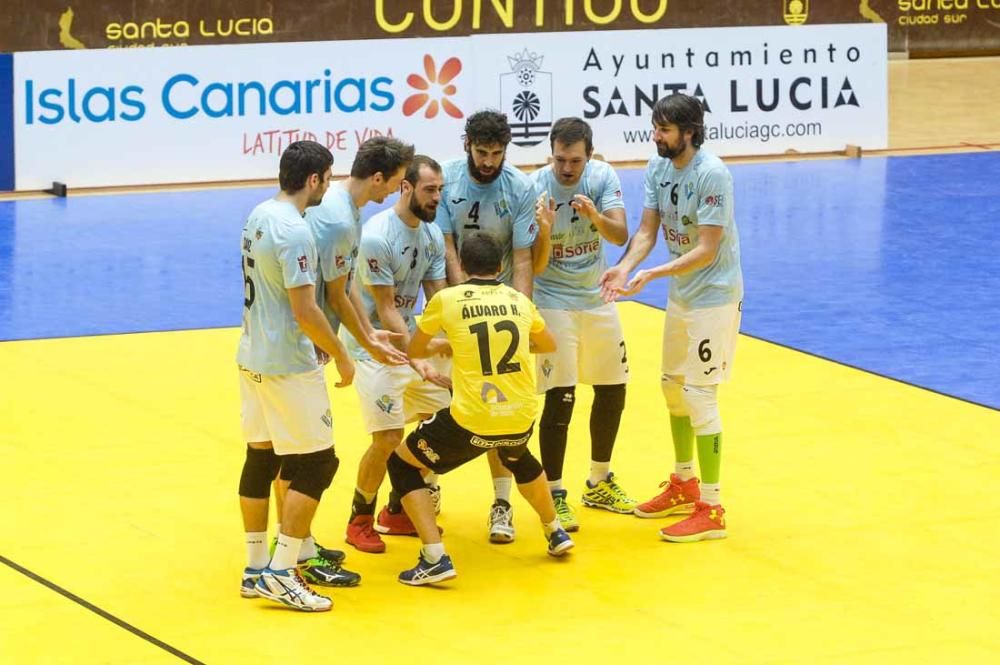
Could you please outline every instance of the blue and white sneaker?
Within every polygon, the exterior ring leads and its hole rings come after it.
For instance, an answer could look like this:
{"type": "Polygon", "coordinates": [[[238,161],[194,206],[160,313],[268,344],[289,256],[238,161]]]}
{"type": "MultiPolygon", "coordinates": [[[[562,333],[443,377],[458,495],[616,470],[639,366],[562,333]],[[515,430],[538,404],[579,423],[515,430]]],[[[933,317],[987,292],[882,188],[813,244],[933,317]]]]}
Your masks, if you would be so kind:
{"type": "Polygon", "coordinates": [[[246,567],[243,572],[240,590],[241,597],[246,598],[257,598],[259,595],[255,588],[256,583],[263,569],[259,569],[246,567]]]}
{"type": "Polygon", "coordinates": [[[426,560],[421,552],[417,564],[414,568],[401,572],[398,578],[401,583],[414,586],[430,584],[449,580],[457,576],[455,569],[449,556],[444,554],[438,562],[432,563],[426,560]]]}
{"type": "Polygon", "coordinates": [[[328,611],[332,608],[332,599],[314,592],[301,576],[297,568],[293,568],[285,570],[276,570],[269,568],[265,568],[261,572],[256,584],[255,589],[260,596],[298,610],[311,612],[328,611]]]}
{"type": "Polygon", "coordinates": [[[560,557],[567,553],[575,545],[569,535],[565,530],[560,528],[552,532],[548,537],[548,546],[547,550],[549,555],[556,557],[560,557]]]}

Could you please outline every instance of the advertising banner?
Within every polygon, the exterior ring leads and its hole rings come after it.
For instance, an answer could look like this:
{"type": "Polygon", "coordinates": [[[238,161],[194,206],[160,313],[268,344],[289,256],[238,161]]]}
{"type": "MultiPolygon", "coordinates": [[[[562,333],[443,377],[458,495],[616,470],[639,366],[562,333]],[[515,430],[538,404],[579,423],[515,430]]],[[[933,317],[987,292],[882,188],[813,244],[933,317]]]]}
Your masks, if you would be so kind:
{"type": "Polygon", "coordinates": [[[514,130],[512,157],[522,163],[542,163],[550,151],[547,136],[553,120],[565,116],[583,117],[594,127],[596,149],[607,158],[618,161],[647,159],[650,154],[652,104],[659,98],[679,91],[699,97],[706,106],[706,143],[719,155],[773,155],[790,150],[813,152],[840,150],[848,143],[874,150],[888,146],[887,67],[884,25],[832,25],[807,28],[717,28],[639,32],[619,31],[585,35],[558,34],[526,35],[517,40],[499,34],[475,37],[479,104],[495,107],[506,113],[514,130]],[[500,72],[491,78],[486,72],[500,72]]]}
{"type": "Polygon", "coordinates": [[[427,40],[383,40],[196,47],[188,48],[25,53],[15,55],[16,188],[39,189],[58,179],[75,187],[274,178],[280,152],[293,140],[309,138],[327,145],[335,155],[334,172],[347,173],[358,145],[369,136],[381,134],[403,138],[440,160],[461,156],[464,119],[478,108],[497,108],[507,114],[515,131],[509,159],[516,164],[542,163],[548,154],[547,132],[556,118],[575,114],[592,123],[599,151],[610,161],[644,159],[650,155],[650,108],[657,98],[679,91],[698,96],[707,105],[707,142],[720,156],[842,149],[849,142],[872,150],[887,146],[887,81],[884,25],[829,26],[602,32],[597,40],[569,34],[488,35],[427,40]]]}
{"type": "Polygon", "coordinates": [[[15,55],[16,188],[37,189],[58,180],[75,187],[274,178],[280,153],[294,140],[315,139],[334,153],[334,172],[347,174],[358,145],[368,137],[381,134],[407,137],[426,149],[460,155],[464,114],[474,107],[469,39],[444,38],[436,40],[415,40],[211,46],[174,49],[99,50],[73,53],[38,52],[15,55]]]}
{"type": "Polygon", "coordinates": [[[471,35],[719,27],[840,24],[869,22],[887,24],[889,50],[925,56],[959,53],[977,54],[1000,53],[1000,0],[650,0],[348,0],[243,0],[237,3],[226,0],[88,0],[5,0],[5,11],[0,16],[0,52],[71,49],[131,48],[137,47],[461,36],[471,35]]]}

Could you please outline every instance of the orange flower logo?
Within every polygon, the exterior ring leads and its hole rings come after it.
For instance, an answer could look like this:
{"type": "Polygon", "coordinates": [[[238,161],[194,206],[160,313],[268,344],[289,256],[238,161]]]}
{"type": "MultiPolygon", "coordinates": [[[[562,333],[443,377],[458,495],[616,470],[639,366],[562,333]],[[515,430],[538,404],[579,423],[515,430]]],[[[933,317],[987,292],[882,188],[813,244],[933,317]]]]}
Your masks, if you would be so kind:
{"type": "Polygon", "coordinates": [[[424,56],[424,72],[426,77],[411,73],[407,78],[407,83],[413,88],[420,91],[408,97],[403,104],[403,114],[410,117],[426,105],[424,116],[429,119],[436,117],[441,108],[450,116],[457,119],[464,117],[462,111],[447,98],[457,93],[457,87],[450,82],[461,72],[462,66],[461,61],[456,57],[450,57],[437,72],[433,58],[430,54],[424,56]]]}

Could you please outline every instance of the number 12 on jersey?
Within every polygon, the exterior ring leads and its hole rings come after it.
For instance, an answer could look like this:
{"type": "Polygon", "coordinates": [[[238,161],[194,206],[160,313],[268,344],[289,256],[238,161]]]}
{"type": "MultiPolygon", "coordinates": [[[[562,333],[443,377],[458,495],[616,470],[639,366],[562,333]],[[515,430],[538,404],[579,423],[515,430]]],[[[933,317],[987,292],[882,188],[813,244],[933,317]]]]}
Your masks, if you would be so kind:
{"type": "MultiPolygon", "coordinates": [[[[496,365],[496,373],[501,375],[520,371],[521,367],[520,363],[511,361],[519,345],[520,339],[520,333],[515,323],[510,320],[500,320],[492,326],[497,333],[506,332],[510,334],[511,338],[508,347],[496,365]]],[[[477,340],[482,372],[483,376],[492,376],[494,372],[491,361],[489,326],[488,322],[481,322],[469,326],[469,331],[477,336],[477,340]]]]}

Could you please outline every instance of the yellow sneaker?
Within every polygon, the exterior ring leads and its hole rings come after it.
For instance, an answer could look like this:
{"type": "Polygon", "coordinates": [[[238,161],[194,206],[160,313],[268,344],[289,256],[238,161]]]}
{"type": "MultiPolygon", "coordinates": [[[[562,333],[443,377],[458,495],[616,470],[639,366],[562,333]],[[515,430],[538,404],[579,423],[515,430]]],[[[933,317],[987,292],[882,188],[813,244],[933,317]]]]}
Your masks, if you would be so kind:
{"type": "Polygon", "coordinates": [[[625,492],[618,484],[612,472],[604,479],[593,486],[586,480],[586,489],[581,498],[584,505],[591,507],[602,508],[617,513],[632,514],[638,502],[628,497],[625,492]]]}
{"type": "Polygon", "coordinates": [[[561,526],[566,532],[574,532],[578,531],[580,527],[575,515],[573,508],[567,503],[567,490],[563,489],[561,490],[552,490],[552,496],[555,510],[561,526]]]}

